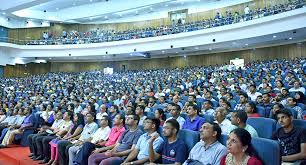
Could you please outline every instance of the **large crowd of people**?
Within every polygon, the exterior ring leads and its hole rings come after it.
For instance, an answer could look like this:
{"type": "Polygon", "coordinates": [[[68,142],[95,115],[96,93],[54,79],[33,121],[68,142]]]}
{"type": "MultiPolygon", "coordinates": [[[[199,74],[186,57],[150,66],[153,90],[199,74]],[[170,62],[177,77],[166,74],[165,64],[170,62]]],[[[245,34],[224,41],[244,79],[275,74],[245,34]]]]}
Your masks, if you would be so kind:
{"type": "Polygon", "coordinates": [[[306,120],[306,101],[305,97],[306,75],[306,58],[301,58],[264,61],[255,61],[245,64],[242,68],[232,65],[192,67],[185,68],[116,72],[111,75],[96,71],[76,73],[51,73],[20,78],[1,78],[0,113],[1,148],[17,142],[16,137],[21,135],[30,128],[38,129],[32,134],[27,136],[32,159],[42,164],[55,165],[87,165],[120,164],[124,165],[135,164],[175,164],[194,165],[198,164],[225,165],[239,164],[258,165],[263,163],[252,147],[251,139],[259,136],[258,131],[246,122],[249,117],[257,117],[270,118],[279,122],[280,127],[273,135],[272,139],[276,140],[280,143],[282,161],[287,162],[301,161],[306,158],[306,128],[297,127],[292,124],[293,119],[306,120]],[[178,137],[178,133],[183,130],[200,133],[200,141],[188,150],[185,141],[178,137]],[[221,134],[229,135],[226,145],[219,143],[221,134]]]}
{"type": "Polygon", "coordinates": [[[185,21],[178,21],[178,23],[174,23],[171,25],[162,25],[158,27],[151,27],[140,29],[134,29],[122,31],[108,30],[98,28],[90,31],[85,32],[81,32],[74,30],[69,32],[63,31],[61,36],[55,36],[50,32],[43,32],[42,40],[36,40],[28,42],[25,44],[34,45],[47,45],[70,44],[79,44],[98,43],[116,41],[143,38],[160,36],[180,33],[184,32],[188,32],[210,28],[232,24],[251,20],[267,16],[273,15],[300,8],[305,7],[305,0],[291,0],[286,3],[268,7],[252,9],[248,6],[245,9],[243,13],[228,11],[225,13],[218,12],[214,18],[207,18],[200,21],[193,22],[183,23],[185,21]]]}

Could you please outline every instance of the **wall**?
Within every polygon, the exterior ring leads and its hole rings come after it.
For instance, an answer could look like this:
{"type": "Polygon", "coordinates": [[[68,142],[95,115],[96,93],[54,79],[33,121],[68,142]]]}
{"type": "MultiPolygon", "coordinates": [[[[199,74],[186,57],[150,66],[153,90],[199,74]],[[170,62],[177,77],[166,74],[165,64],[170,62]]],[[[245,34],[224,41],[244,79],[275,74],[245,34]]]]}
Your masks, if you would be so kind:
{"type": "MultiPolygon", "coordinates": [[[[157,27],[163,25],[171,25],[171,22],[169,18],[163,18],[161,19],[156,19],[145,21],[125,23],[120,23],[100,24],[96,25],[92,24],[87,25],[81,24],[54,24],[54,26],[47,27],[43,28],[37,28],[15,29],[11,29],[9,33],[9,38],[12,38],[20,40],[34,40],[42,38],[42,32],[47,31],[51,32],[56,36],[60,36],[64,30],[66,31],[70,31],[74,30],[82,32],[93,30],[97,29],[97,28],[101,29],[108,30],[122,31],[132,29],[140,29],[150,27],[157,27]]],[[[232,6],[230,7],[220,8],[203,12],[200,12],[188,15],[186,22],[190,22],[199,21],[205,19],[214,18],[217,12],[221,12],[224,17],[226,11],[238,11],[243,14],[244,9],[247,4],[249,5],[251,9],[255,9],[259,7],[271,6],[276,4],[285,3],[289,0],[274,0],[270,1],[262,0],[255,0],[250,3],[246,3],[232,6]]]]}
{"type": "Polygon", "coordinates": [[[106,67],[112,67],[116,71],[123,70],[122,66],[126,64],[126,69],[131,70],[153,69],[162,68],[171,68],[191,66],[206,66],[211,65],[228,63],[230,59],[240,58],[245,59],[245,63],[252,61],[263,60],[267,60],[285,58],[306,57],[306,42],[299,44],[294,44],[271,47],[237,51],[232,52],[218,53],[204,55],[200,55],[188,56],[187,58],[181,57],[159,58],[148,59],[138,60],[122,61],[106,62],[55,62],[43,64],[36,64],[32,63],[25,65],[16,65],[14,66],[10,65],[4,67],[4,77],[22,77],[28,75],[23,73],[36,74],[40,74],[50,72],[76,72],[94,70],[101,70],[106,67]]]}
{"type": "Polygon", "coordinates": [[[3,42],[7,42],[8,33],[8,29],[4,27],[0,26],[0,43],[2,41],[3,42]]]}

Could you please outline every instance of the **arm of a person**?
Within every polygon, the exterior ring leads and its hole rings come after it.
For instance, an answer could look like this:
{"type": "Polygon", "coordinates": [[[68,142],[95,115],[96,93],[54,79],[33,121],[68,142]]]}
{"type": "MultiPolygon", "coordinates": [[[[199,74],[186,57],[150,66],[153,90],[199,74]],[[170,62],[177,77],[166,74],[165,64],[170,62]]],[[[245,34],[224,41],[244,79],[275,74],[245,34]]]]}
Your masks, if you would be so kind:
{"type": "Polygon", "coordinates": [[[160,158],[160,154],[158,154],[158,153],[154,151],[153,147],[153,143],[151,140],[149,143],[149,161],[152,162],[153,162],[160,158]]]}
{"type": "Polygon", "coordinates": [[[114,152],[113,155],[119,157],[127,156],[128,155],[135,149],[135,145],[132,145],[131,149],[126,150],[121,152],[114,152]]]}
{"type": "Polygon", "coordinates": [[[83,130],[83,128],[79,127],[78,127],[71,136],[68,136],[67,139],[69,138],[73,138],[79,135],[80,135],[83,130]]]}
{"type": "Polygon", "coordinates": [[[306,159],[306,143],[301,143],[301,152],[300,152],[296,154],[286,156],[282,156],[282,160],[285,161],[294,161],[299,160],[306,159]]]}
{"type": "Polygon", "coordinates": [[[134,151],[133,149],[132,151],[128,156],[123,163],[123,164],[133,161],[137,156],[139,152],[139,149],[135,148],[134,147],[134,151]]]}

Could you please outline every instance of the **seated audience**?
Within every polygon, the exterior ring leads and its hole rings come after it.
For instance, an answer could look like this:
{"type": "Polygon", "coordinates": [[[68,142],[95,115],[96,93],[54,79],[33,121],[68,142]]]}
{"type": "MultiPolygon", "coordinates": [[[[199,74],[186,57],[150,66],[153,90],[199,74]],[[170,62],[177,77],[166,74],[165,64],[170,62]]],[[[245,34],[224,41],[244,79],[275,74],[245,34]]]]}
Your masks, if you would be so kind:
{"type": "Polygon", "coordinates": [[[249,102],[246,104],[245,111],[246,112],[248,117],[262,117],[257,113],[256,112],[256,106],[254,102],[249,102]]]}
{"type": "Polygon", "coordinates": [[[172,103],[173,104],[169,104],[171,117],[166,120],[174,119],[177,120],[180,126],[180,128],[181,130],[185,122],[185,119],[184,118],[180,116],[181,110],[180,106],[176,104],[172,103]]]}
{"type": "Polygon", "coordinates": [[[226,109],[222,107],[218,107],[216,110],[215,114],[214,118],[215,116],[215,122],[219,125],[221,129],[223,134],[229,134],[231,130],[230,130],[232,126],[231,121],[230,121],[226,118],[227,114],[227,113],[226,109]]]}
{"type": "Polygon", "coordinates": [[[194,131],[198,131],[200,130],[202,126],[205,121],[205,119],[200,117],[199,115],[199,111],[197,106],[195,105],[189,105],[187,111],[188,118],[187,116],[186,120],[183,125],[183,129],[188,129],[194,131]]]}
{"type": "Polygon", "coordinates": [[[251,126],[252,125],[246,124],[246,122],[248,117],[246,112],[244,111],[239,110],[237,111],[232,112],[231,116],[231,120],[232,126],[231,130],[238,128],[242,128],[246,130],[250,133],[252,137],[258,137],[257,131],[251,126]]]}

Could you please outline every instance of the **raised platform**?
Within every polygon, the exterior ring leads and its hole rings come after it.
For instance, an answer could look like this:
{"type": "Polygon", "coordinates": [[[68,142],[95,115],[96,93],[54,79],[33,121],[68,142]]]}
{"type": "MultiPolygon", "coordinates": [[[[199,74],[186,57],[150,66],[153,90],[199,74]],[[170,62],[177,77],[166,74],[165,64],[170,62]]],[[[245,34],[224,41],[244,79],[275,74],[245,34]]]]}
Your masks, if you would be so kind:
{"type": "Polygon", "coordinates": [[[22,147],[18,145],[13,145],[6,148],[1,148],[0,151],[0,165],[38,165],[39,162],[38,161],[34,161],[27,156],[30,154],[29,147],[22,147]]]}

